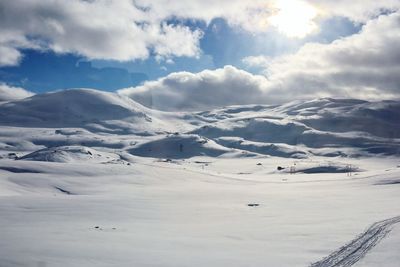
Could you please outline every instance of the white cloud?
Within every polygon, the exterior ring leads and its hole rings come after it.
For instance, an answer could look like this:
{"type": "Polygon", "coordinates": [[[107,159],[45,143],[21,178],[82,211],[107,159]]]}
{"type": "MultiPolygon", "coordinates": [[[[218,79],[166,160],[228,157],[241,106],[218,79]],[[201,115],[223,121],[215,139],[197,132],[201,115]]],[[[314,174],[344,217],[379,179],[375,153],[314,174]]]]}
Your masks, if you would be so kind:
{"type": "Polygon", "coordinates": [[[186,56],[190,55],[192,56],[196,56],[200,54],[200,49],[198,46],[198,42],[202,35],[201,31],[196,31],[192,32],[189,28],[181,26],[173,26],[163,23],[161,28],[153,26],[154,30],[150,31],[149,37],[154,45],[154,52],[159,56],[166,58],[166,61],[170,62],[169,56],[173,55],[176,56],[186,56]]]}
{"type": "Polygon", "coordinates": [[[263,93],[267,82],[266,77],[254,75],[231,66],[225,66],[224,68],[215,70],[206,70],[195,74],[186,72],[173,73],[156,81],[145,82],[142,86],[120,90],[119,93],[128,96],[137,101],[149,107],[164,110],[202,110],[221,106],[239,104],[251,104],[259,102],[264,97],[263,93]]]}
{"type": "Polygon", "coordinates": [[[102,59],[127,60],[147,58],[151,52],[166,58],[173,56],[197,56],[199,52],[199,40],[201,36],[201,32],[197,30],[191,30],[185,26],[172,26],[165,23],[160,19],[149,20],[148,13],[134,6],[133,1],[129,0],[110,1],[106,0],[90,1],[73,0],[69,1],[57,0],[34,0],[30,1],[18,0],[0,2],[1,15],[0,20],[0,65],[17,65],[21,56],[18,48],[50,49],[58,53],[65,53],[70,52],[82,55],[90,59],[102,59]]]}
{"type": "Polygon", "coordinates": [[[219,17],[225,18],[233,25],[238,25],[249,30],[256,30],[262,27],[268,11],[265,7],[265,1],[257,0],[249,2],[236,0],[232,1],[225,0],[216,2],[208,0],[180,1],[120,0],[116,1],[104,0],[91,1],[81,0],[34,0],[28,1],[20,0],[0,1],[0,9],[2,14],[0,18],[0,66],[17,65],[21,59],[20,48],[49,49],[59,53],[75,53],[91,59],[110,59],[124,61],[147,58],[151,54],[163,59],[168,59],[174,56],[198,57],[200,53],[199,42],[202,36],[202,31],[182,25],[166,24],[167,20],[172,18],[185,19],[197,19],[209,22],[214,18],[219,17]]]}
{"type": "MultiPolygon", "coordinates": [[[[181,1],[177,0],[173,1],[169,0],[136,0],[139,6],[147,7],[153,11],[148,14],[154,18],[176,17],[198,19],[203,20],[208,22],[217,17],[225,18],[231,25],[235,25],[252,32],[261,32],[267,30],[270,17],[276,15],[277,9],[284,0],[221,0],[217,1],[213,0],[201,0],[181,1]]],[[[400,0],[358,0],[354,1],[344,0],[300,0],[296,2],[304,2],[316,8],[320,17],[328,17],[339,16],[346,17],[353,21],[363,23],[385,11],[395,11],[400,9],[400,0]]]]}
{"type": "Polygon", "coordinates": [[[267,56],[259,55],[261,56],[253,56],[245,57],[242,61],[244,64],[250,67],[264,67],[268,66],[269,62],[273,61],[272,60],[272,58],[267,56]]]}
{"type": "Polygon", "coordinates": [[[5,84],[1,83],[0,84],[0,102],[17,100],[32,96],[33,94],[32,92],[26,91],[26,90],[22,88],[9,86],[5,84]]]}
{"type": "Polygon", "coordinates": [[[267,22],[268,18],[271,14],[271,0],[253,0],[249,1],[239,0],[221,0],[217,1],[213,0],[193,0],[189,1],[169,0],[140,0],[136,1],[139,6],[148,7],[151,11],[149,15],[157,19],[162,19],[170,17],[176,17],[181,18],[202,20],[208,23],[215,18],[225,18],[231,25],[238,26],[246,30],[253,32],[265,31],[267,27],[267,22]]]}
{"type": "Polygon", "coordinates": [[[400,97],[400,37],[400,13],[395,13],[388,15],[383,15],[367,23],[362,29],[360,33],[326,44],[310,43],[305,45],[296,53],[272,59],[260,57],[250,57],[243,61],[253,66],[258,65],[266,68],[264,76],[256,75],[228,66],[222,69],[204,71],[196,74],[184,72],[174,73],[156,81],[148,82],[141,86],[119,91],[146,105],[163,110],[206,109],[227,105],[240,104],[253,104],[262,103],[267,104],[287,102],[296,99],[308,99],[322,97],[338,97],[372,99],[396,98],[400,97]]]}
{"type": "MultiPolygon", "coordinates": [[[[70,52],[82,55],[90,59],[110,59],[123,61],[146,58],[153,53],[160,58],[167,59],[176,56],[183,56],[196,57],[201,52],[199,48],[199,41],[202,35],[201,31],[180,25],[168,25],[164,22],[171,18],[186,19],[197,19],[209,22],[214,18],[220,17],[224,18],[232,25],[253,32],[267,31],[269,27],[269,18],[275,14],[274,3],[280,0],[253,0],[249,1],[237,0],[192,0],[188,1],[172,0],[117,0],[98,0],[94,1],[80,0],[72,0],[68,1],[60,0],[14,0],[12,1],[0,1],[0,66],[15,65],[21,60],[21,48],[50,49],[58,53],[65,53],[70,52]]],[[[307,1],[319,10],[319,16],[346,16],[355,21],[363,22],[376,15],[383,10],[395,10],[399,8],[400,4],[398,0],[365,0],[361,1],[333,0],[307,1]]]]}
{"type": "Polygon", "coordinates": [[[321,15],[329,17],[336,16],[341,16],[346,17],[355,22],[364,23],[373,18],[379,15],[383,12],[392,12],[396,11],[400,9],[400,0],[357,0],[353,1],[345,0],[316,0],[314,1],[308,1],[316,7],[320,9],[321,15]]]}
{"type": "Polygon", "coordinates": [[[308,98],[316,96],[333,96],[337,95],[345,97],[372,98],[394,97],[400,93],[400,49],[400,13],[395,13],[388,15],[383,15],[367,23],[362,29],[360,33],[326,44],[310,43],[303,46],[297,53],[281,57],[268,61],[257,60],[266,67],[266,74],[270,83],[268,87],[269,92],[280,91],[282,95],[289,95],[300,98],[304,97],[308,98]]]}
{"type": "Polygon", "coordinates": [[[18,49],[14,47],[5,45],[4,44],[0,44],[0,66],[13,66],[18,64],[19,63],[22,56],[18,49]]]}

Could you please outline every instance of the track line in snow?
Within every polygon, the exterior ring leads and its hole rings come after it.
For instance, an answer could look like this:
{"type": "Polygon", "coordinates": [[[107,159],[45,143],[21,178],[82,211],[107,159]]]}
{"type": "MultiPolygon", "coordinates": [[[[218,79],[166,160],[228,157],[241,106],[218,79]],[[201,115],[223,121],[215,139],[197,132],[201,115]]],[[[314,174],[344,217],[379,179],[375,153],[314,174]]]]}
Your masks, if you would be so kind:
{"type": "Polygon", "coordinates": [[[321,260],[310,265],[310,267],[348,267],[353,265],[357,262],[362,258],[386,236],[392,229],[395,224],[400,223],[400,216],[399,216],[377,222],[371,225],[367,230],[344,246],[330,254],[330,255],[321,260]]]}

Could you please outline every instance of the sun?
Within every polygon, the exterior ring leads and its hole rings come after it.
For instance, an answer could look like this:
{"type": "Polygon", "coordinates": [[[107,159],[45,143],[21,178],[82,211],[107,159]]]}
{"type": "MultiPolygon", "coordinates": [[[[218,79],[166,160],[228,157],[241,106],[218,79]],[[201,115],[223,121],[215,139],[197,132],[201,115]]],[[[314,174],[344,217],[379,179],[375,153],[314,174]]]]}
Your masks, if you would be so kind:
{"type": "Polygon", "coordinates": [[[300,0],[276,0],[274,5],[275,13],[269,19],[269,23],[278,29],[278,31],[287,36],[293,38],[302,38],[318,29],[317,25],[314,21],[318,14],[317,9],[308,3],[304,1],[300,0]]]}

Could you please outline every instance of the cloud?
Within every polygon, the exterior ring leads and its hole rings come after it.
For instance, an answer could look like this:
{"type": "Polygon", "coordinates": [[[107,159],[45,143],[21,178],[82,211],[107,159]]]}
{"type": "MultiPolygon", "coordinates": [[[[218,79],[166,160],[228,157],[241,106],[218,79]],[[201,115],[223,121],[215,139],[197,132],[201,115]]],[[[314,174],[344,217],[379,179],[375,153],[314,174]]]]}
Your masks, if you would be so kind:
{"type": "Polygon", "coordinates": [[[18,65],[22,56],[20,51],[27,48],[45,50],[51,50],[57,53],[74,53],[90,59],[100,59],[124,61],[139,59],[145,59],[152,55],[165,60],[175,56],[197,57],[201,54],[199,42],[202,36],[201,30],[186,26],[179,20],[201,20],[209,22],[214,18],[220,17],[225,18],[233,25],[239,26],[248,30],[257,30],[264,26],[262,22],[269,11],[265,7],[265,1],[257,0],[251,2],[234,0],[234,1],[223,0],[217,2],[209,0],[180,1],[120,0],[116,1],[104,0],[89,1],[83,0],[72,0],[68,1],[60,0],[15,0],[0,2],[0,66],[7,66],[18,65]],[[176,19],[173,24],[166,22],[176,19]]]}
{"type": "Polygon", "coordinates": [[[69,1],[57,0],[35,0],[29,1],[16,0],[12,1],[0,1],[1,14],[0,19],[0,65],[16,65],[21,58],[20,49],[29,48],[45,50],[49,49],[58,53],[75,53],[91,59],[110,59],[123,61],[135,59],[146,59],[150,53],[167,58],[173,56],[198,56],[200,52],[199,47],[199,41],[202,33],[198,30],[192,30],[183,25],[168,25],[159,18],[149,19],[146,11],[136,7],[131,0],[108,1],[108,0],[89,1],[73,0],[69,1]]]}
{"type": "Polygon", "coordinates": [[[269,64],[273,59],[270,57],[262,55],[258,56],[249,56],[242,59],[242,62],[249,67],[267,67],[269,64]]]}
{"type": "Polygon", "coordinates": [[[186,72],[173,73],[156,81],[148,82],[141,86],[122,90],[120,92],[147,106],[164,110],[175,110],[208,109],[222,106],[238,104],[274,104],[286,102],[295,99],[311,99],[321,97],[336,97],[370,99],[388,99],[400,97],[400,49],[400,12],[387,15],[383,15],[367,23],[358,34],[337,40],[329,44],[309,43],[303,46],[298,52],[273,59],[260,56],[247,58],[243,61],[253,67],[257,64],[265,69],[265,76],[255,75],[228,65],[221,69],[204,71],[195,74],[186,72]]]}
{"type": "MultiPolygon", "coordinates": [[[[220,1],[208,0],[175,1],[167,0],[137,0],[136,3],[140,6],[146,7],[152,11],[148,14],[157,18],[174,17],[204,20],[208,22],[217,17],[226,19],[231,24],[252,32],[262,32],[267,30],[269,18],[275,15],[284,0],[219,0],[220,1]]],[[[400,1],[396,0],[382,0],[378,1],[374,0],[353,1],[343,0],[298,0],[295,4],[302,2],[312,6],[318,9],[318,16],[326,18],[337,16],[345,17],[355,22],[364,23],[384,12],[393,12],[400,9],[400,1]]]]}
{"type": "Polygon", "coordinates": [[[270,94],[279,91],[282,96],[288,95],[299,98],[307,98],[319,96],[335,96],[363,98],[389,98],[398,96],[400,92],[400,51],[400,13],[395,13],[388,15],[383,15],[367,23],[359,33],[327,44],[310,43],[303,46],[297,53],[273,59],[258,57],[247,58],[243,61],[253,66],[258,63],[265,68],[265,74],[269,80],[268,90],[270,94]]]}
{"type": "Polygon", "coordinates": [[[201,110],[229,105],[240,104],[249,104],[258,103],[260,99],[264,98],[263,94],[267,81],[265,77],[251,74],[245,71],[236,68],[232,66],[225,66],[224,68],[213,70],[207,70],[194,74],[195,73],[183,72],[173,73],[156,81],[145,82],[144,85],[133,88],[121,89],[119,93],[128,96],[142,104],[152,108],[171,111],[174,110],[201,110]]]}
{"type": "Polygon", "coordinates": [[[0,102],[11,101],[21,99],[32,96],[33,94],[32,92],[26,91],[26,90],[22,88],[9,86],[5,84],[1,83],[0,84],[0,102]]]}
{"type": "Polygon", "coordinates": [[[0,44],[0,67],[3,66],[11,66],[16,65],[19,63],[22,56],[18,49],[14,48],[16,47],[9,46],[2,44],[0,44]]]}
{"type": "Polygon", "coordinates": [[[320,9],[321,15],[327,17],[340,16],[348,18],[353,21],[359,23],[365,23],[369,20],[380,15],[383,12],[394,12],[400,9],[400,1],[396,0],[378,0],[380,1],[372,0],[352,1],[344,0],[318,0],[314,1],[308,1],[316,7],[320,9]]]}
{"type": "Polygon", "coordinates": [[[189,1],[169,0],[139,0],[135,2],[140,6],[146,7],[150,10],[149,15],[154,18],[161,19],[172,17],[200,20],[210,23],[213,18],[224,18],[230,24],[252,32],[261,32],[266,30],[268,17],[272,15],[271,4],[272,0],[253,0],[249,1],[237,0],[221,0],[217,1],[211,0],[193,0],[189,1]]]}
{"type": "MultiPolygon", "coordinates": [[[[74,53],[90,59],[108,59],[122,61],[145,59],[152,55],[162,59],[167,59],[176,56],[198,57],[201,52],[199,46],[202,33],[199,29],[189,28],[179,21],[183,19],[206,21],[208,23],[215,18],[224,18],[230,25],[252,32],[263,32],[269,29],[269,20],[276,12],[275,8],[277,0],[254,0],[250,1],[236,0],[193,0],[189,1],[169,0],[120,0],[116,1],[104,0],[89,1],[85,0],[72,0],[68,1],[60,0],[15,0],[11,1],[0,1],[0,66],[17,65],[22,57],[21,50],[27,48],[54,51],[58,53],[74,53]],[[173,19],[179,23],[167,24],[173,19]]],[[[385,10],[395,10],[399,8],[400,4],[398,0],[383,0],[379,1],[371,0],[357,1],[334,0],[307,1],[319,9],[319,16],[345,16],[357,22],[363,22],[385,10]]]]}

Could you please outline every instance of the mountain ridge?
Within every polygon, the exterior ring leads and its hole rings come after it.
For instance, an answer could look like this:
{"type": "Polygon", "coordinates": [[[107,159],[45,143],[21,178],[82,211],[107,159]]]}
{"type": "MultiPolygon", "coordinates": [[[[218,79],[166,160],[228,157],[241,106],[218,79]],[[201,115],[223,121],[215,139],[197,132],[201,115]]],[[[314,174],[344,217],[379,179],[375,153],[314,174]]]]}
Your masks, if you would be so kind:
{"type": "MultiPolygon", "coordinates": [[[[13,127],[48,128],[57,130],[71,128],[85,129],[86,135],[98,134],[102,135],[109,134],[113,135],[114,144],[126,137],[139,141],[137,147],[125,147],[125,149],[141,156],[160,157],[170,155],[155,149],[146,149],[162,144],[166,150],[181,143],[196,144],[191,138],[209,139],[215,144],[213,150],[219,153],[213,153],[201,146],[193,146],[194,151],[185,154],[185,157],[210,153],[217,156],[233,150],[238,150],[251,154],[287,157],[306,157],[310,155],[333,156],[347,156],[356,157],[371,154],[398,155],[400,150],[400,101],[386,101],[370,102],[366,100],[323,98],[306,101],[294,101],[281,105],[238,105],[198,112],[165,112],[150,109],[125,96],[114,93],[95,90],[78,88],[36,95],[19,100],[0,104],[0,126],[13,127]],[[167,135],[177,133],[173,140],[167,135]]],[[[78,140],[66,135],[70,139],[50,143],[54,145],[79,145],[78,140]]],[[[47,144],[35,139],[32,143],[47,144]]],[[[92,142],[99,146],[102,142],[92,142]]]]}

